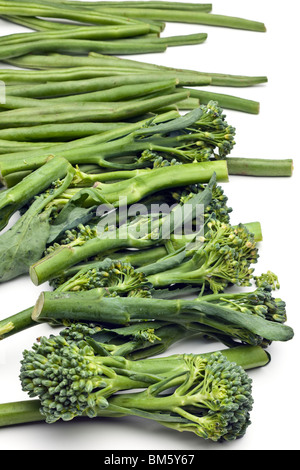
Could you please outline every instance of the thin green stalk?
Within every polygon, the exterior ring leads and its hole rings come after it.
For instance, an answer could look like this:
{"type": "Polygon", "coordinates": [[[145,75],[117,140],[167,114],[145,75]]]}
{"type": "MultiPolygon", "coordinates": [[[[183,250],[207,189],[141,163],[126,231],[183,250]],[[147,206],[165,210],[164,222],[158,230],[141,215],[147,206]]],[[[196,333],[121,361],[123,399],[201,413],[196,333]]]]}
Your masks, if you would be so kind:
{"type": "MultiPolygon", "coordinates": [[[[39,98],[60,97],[83,93],[94,92],[104,90],[111,90],[120,86],[137,85],[145,85],[160,82],[172,80],[179,84],[180,80],[178,79],[172,74],[154,76],[154,74],[144,73],[142,74],[138,73],[136,74],[95,78],[76,80],[58,81],[26,87],[22,86],[10,86],[7,92],[7,98],[14,96],[17,96],[25,98],[39,98]]],[[[202,85],[209,84],[209,79],[206,77],[202,77],[202,85]]],[[[190,94],[184,90],[180,92],[185,92],[187,97],[190,94]]],[[[108,99],[104,101],[109,101],[108,99]]]]}
{"type": "Polygon", "coordinates": [[[4,339],[27,329],[37,324],[32,320],[31,314],[32,316],[33,307],[31,307],[10,317],[6,319],[0,321],[0,340],[4,339]]]}
{"type": "MultiPolygon", "coordinates": [[[[143,10],[149,8],[153,9],[153,8],[166,10],[170,9],[173,10],[176,5],[176,10],[180,10],[201,11],[210,12],[212,9],[212,4],[208,3],[190,3],[166,1],[140,1],[142,2],[134,1],[115,1],[88,2],[77,1],[57,0],[45,1],[43,0],[38,2],[40,3],[64,5],[66,7],[72,6],[82,8],[82,7],[94,9],[96,7],[113,7],[111,8],[130,7],[139,8],[143,10]]],[[[21,1],[26,3],[26,0],[21,0],[21,1]]]]}
{"type": "Polygon", "coordinates": [[[74,29],[74,24],[70,23],[60,22],[56,22],[48,20],[35,17],[31,17],[12,15],[0,15],[1,18],[12,23],[27,27],[27,28],[32,29],[36,31],[44,32],[56,30],[57,31],[62,31],[68,29],[74,29]]]}
{"type": "Polygon", "coordinates": [[[145,24],[139,25],[101,26],[101,28],[92,26],[82,27],[79,26],[61,31],[38,32],[26,33],[16,33],[0,37],[0,45],[4,46],[21,44],[25,42],[29,42],[38,41],[58,39],[58,40],[69,39],[99,40],[110,39],[130,38],[142,35],[147,35],[150,30],[149,26],[145,24]]]}
{"type": "Polygon", "coordinates": [[[20,44],[9,44],[2,48],[0,54],[0,60],[5,60],[24,55],[39,52],[51,52],[55,51],[64,53],[79,54],[87,54],[93,51],[103,53],[101,54],[124,55],[163,52],[166,50],[167,46],[164,42],[160,42],[159,39],[155,40],[142,41],[126,40],[116,40],[94,41],[82,39],[61,39],[50,39],[35,41],[24,42],[20,44]]]}
{"type": "MultiPolygon", "coordinates": [[[[125,85],[118,86],[103,90],[89,93],[85,92],[76,94],[75,91],[70,96],[57,97],[41,99],[7,95],[4,103],[0,105],[0,109],[6,109],[35,108],[43,108],[44,112],[56,113],[61,111],[66,112],[68,108],[64,106],[64,102],[67,105],[73,103],[77,106],[80,102],[79,109],[83,110],[85,106],[90,107],[97,103],[103,102],[108,103],[125,101],[128,102],[132,99],[138,99],[139,97],[148,98],[148,95],[156,93],[158,96],[164,93],[169,93],[174,91],[178,82],[175,78],[171,80],[165,80],[125,85]],[[85,102],[92,103],[85,105],[85,102]]],[[[20,111],[16,114],[20,115],[20,111]]],[[[27,110],[24,112],[27,114],[27,110]]]]}
{"type": "Polygon", "coordinates": [[[211,85],[216,86],[246,87],[268,82],[266,76],[248,76],[216,73],[202,72],[162,66],[129,59],[111,56],[106,56],[94,53],[90,53],[88,57],[83,57],[58,54],[49,54],[40,56],[32,55],[21,57],[10,63],[25,68],[49,69],[88,67],[118,67],[120,71],[128,69],[134,73],[138,73],[142,70],[146,73],[154,72],[155,73],[162,72],[164,73],[169,72],[173,74],[179,79],[179,83],[183,86],[194,86],[201,85],[200,81],[205,77],[210,80],[211,85]]]}
{"type": "Polygon", "coordinates": [[[7,224],[13,213],[14,213],[22,207],[34,197],[50,187],[53,182],[65,176],[70,166],[68,161],[60,157],[56,157],[49,160],[45,165],[33,172],[15,186],[0,193],[0,229],[3,229],[7,224]]]}
{"type": "MultiPolygon", "coordinates": [[[[26,16],[30,18],[34,16],[48,18],[56,18],[77,21],[81,23],[89,23],[103,25],[111,25],[134,24],[140,21],[137,20],[123,17],[118,15],[114,11],[113,15],[99,13],[95,11],[85,10],[80,10],[72,8],[63,8],[51,7],[33,2],[26,2],[26,4],[19,2],[0,1],[0,15],[26,16]]],[[[155,32],[159,29],[151,26],[151,31],[155,32]]]]}
{"type": "Polygon", "coordinates": [[[78,104],[74,103],[57,105],[57,115],[54,110],[50,108],[44,109],[39,107],[31,108],[24,108],[0,113],[0,127],[3,128],[56,123],[76,123],[84,121],[87,122],[114,122],[142,116],[148,112],[154,112],[159,109],[164,107],[181,101],[188,97],[188,92],[177,93],[173,93],[139,101],[133,100],[125,102],[97,103],[82,103],[78,104]]]}
{"type": "MultiPolygon", "coordinates": [[[[80,122],[82,123],[38,125],[33,127],[21,127],[10,129],[0,129],[0,139],[2,139],[1,145],[4,144],[3,140],[9,142],[15,139],[15,141],[24,143],[32,141],[30,145],[36,141],[42,141],[43,144],[47,139],[50,140],[69,141],[80,138],[98,134],[122,127],[127,124],[124,122],[115,122],[109,123],[105,122],[101,123],[92,123],[80,122]]],[[[48,144],[48,146],[53,145],[53,142],[48,144]]]]}
{"type": "MultiPolygon", "coordinates": [[[[85,2],[61,3],[60,1],[59,6],[65,8],[67,12],[71,7],[78,10],[88,12],[100,12],[112,16],[117,12],[120,16],[122,15],[130,19],[134,18],[146,20],[157,20],[165,22],[174,22],[200,24],[233,28],[243,29],[262,32],[266,30],[265,25],[260,22],[231,16],[211,14],[211,5],[207,8],[188,10],[176,9],[176,3],[173,4],[173,8],[164,9],[156,8],[149,8],[143,9],[131,7],[119,5],[117,9],[108,4],[104,6],[103,4],[86,5],[85,2]]],[[[52,3],[54,11],[58,7],[56,3],[52,3]]],[[[45,7],[47,6],[52,4],[45,3],[45,7]]],[[[22,1],[18,4],[22,5],[22,1]]],[[[44,16],[40,14],[39,16],[44,16]]]]}
{"type": "MultiPolygon", "coordinates": [[[[94,78],[109,77],[114,77],[118,75],[124,75],[131,74],[133,70],[123,69],[121,70],[115,67],[107,67],[103,68],[95,67],[73,67],[69,68],[62,68],[46,70],[4,69],[0,69],[0,79],[5,82],[7,87],[12,88],[12,86],[19,86],[23,83],[25,90],[34,84],[35,85],[41,85],[50,82],[58,82],[83,79],[88,80],[94,78]]],[[[136,70],[135,73],[140,75],[143,71],[136,70]]],[[[14,65],[13,60],[9,61],[14,65]]]]}
{"type": "MultiPolygon", "coordinates": [[[[243,98],[231,95],[224,94],[198,89],[188,88],[191,97],[199,99],[200,104],[207,104],[211,100],[217,101],[220,107],[224,108],[252,114],[259,114],[260,108],[260,103],[256,101],[243,98]]],[[[178,91],[182,88],[178,87],[177,89],[178,91]]]]}
{"type": "Polygon", "coordinates": [[[150,119],[153,124],[166,122],[179,117],[179,113],[176,111],[172,111],[163,114],[159,114],[153,118],[143,119],[137,122],[125,124],[124,126],[118,126],[108,131],[75,140],[61,145],[49,147],[49,148],[42,152],[39,150],[34,150],[27,153],[21,152],[13,154],[1,155],[0,158],[0,172],[3,179],[9,174],[19,171],[32,171],[27,166],[26,162],[28,158],[32,159],[37,158],[38,162],[38,166],[45,163],[52,154],[57,151],[60,155],[64,152],[77,149],[84,148],[105,143],[123,137],[128,134],[146,126],[149,125],[150,119]],[[12,162],[11,159],[12,155],[17,165],[9,171],[4,170],[6,163],[10,166],[12,162]],[[19,164],[22,168],[18,169],[19,164]]]}
{"type": "Polygon", "coordinates": [[[229,173],[232,175],[253,176],[262,177],[288,177],[292,176],[293,170],[293,159],[267,159],[247,158],[231,157],[227,159],[229,173]]]}
{"type": "MultiPolygon", "coordinates": [[[[264,23],[247,19],[223,15],[219,15],[198,11],[188,11],[176,10],[176,6],[171,10],[149,9],[145,9],[142,14],[140,9],[130,8],[118,8],[118,14],[130,18],[139,18],[157,20],[168,22],[175,22],[206,25],[224,27],[261,32],[265,32],[266,30],[264,23]]],[[[112,15],[115,10],[116,9],[100,6],[95,8],[96,11],[100,11],[112,15]]]]}
{"type": "MultiPolygon", "coordinates": [[[[25,151],[33,149],[40,149],[48,147],[54,144],[53,142],[23,142],[7,140],[0,140],[0,154],[6,154],[10,152],[14,153],[16,152],[25,151]]],[[[59,142],[56,143],[59,144],[59,142]]]]}

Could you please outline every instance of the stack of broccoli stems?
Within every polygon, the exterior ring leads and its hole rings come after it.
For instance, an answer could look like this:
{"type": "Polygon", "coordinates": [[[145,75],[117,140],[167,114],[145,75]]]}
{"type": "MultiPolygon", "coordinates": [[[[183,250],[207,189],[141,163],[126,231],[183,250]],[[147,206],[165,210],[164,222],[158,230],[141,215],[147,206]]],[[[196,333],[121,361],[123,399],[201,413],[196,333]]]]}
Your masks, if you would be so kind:
{"type": "Polygon", "coordinates": [[[6,84],[6,100],[0,106],[0,169],[3,188],[0,195],[0,279],[2,284],[27,273],[36,286],[48,282],[54,290],[42,292],[34,306],[0,321],[0,336],[2,340],[42,323],[59,326],[60,332],[38,340],[31,349],[23,352],[20,375],[22,388],[32,400],[0,405],[0,426],[37,421],[53,422],[84,416],[122,417],[132,415],[154,420],[167,427],[216,441],[232,440],[244,435],[249,424],[253,402],[250,378],[245,370],[267,365],[271,358],[266,348],[274,341],[289,341],[293,336],[293,329],[286,325],[285,302],[272,294],[279,286],[277,276],[272,271],[256,277],[253,266],[259,258],[258,244],[262,239],[260,223],[247,221],[234,226],[230,222],[231,209],[220,183],[228,181],[231,174],[262,176],[292,176],[292,160],[244,159],[229,157],[235,142],[235,129],[226,120],[223,108],[258,114],[259,103],[241,98],[202,90],[206,85],[242,87],[265,83],[267,78],[201,72],[160,66],[115,56],[164,51],[169,47],[203,43],[208,36],[203,33],[171,37],[162,37],[166,22],[194,23],[264,32],[266,26],[256,21],[211,14],[212,5],[164,2],[89,2],[53,0],[29,2],[0,1],[0,18],[36,31],[0,37],[0,60],[16,68],[0,69],[0,79],[6,84]],[[166,352],[172,344],[191,337],[222,343],[226,348],[209,353],[152,357],[166,352]],[[190,232],[181,232],[187,222],[190,232]],[[163,203],[171,210],[160,210],[163,203]]]}

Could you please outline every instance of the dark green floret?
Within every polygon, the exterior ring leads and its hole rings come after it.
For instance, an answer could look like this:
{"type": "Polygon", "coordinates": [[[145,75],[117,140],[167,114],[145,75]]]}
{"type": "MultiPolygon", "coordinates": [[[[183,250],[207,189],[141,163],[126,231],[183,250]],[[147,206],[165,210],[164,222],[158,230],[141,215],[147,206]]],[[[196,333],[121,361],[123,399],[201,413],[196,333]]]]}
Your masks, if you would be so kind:
{"type": "Polygon", "coordinates": [[[243,436],[250,422],[250,413],[253,403],[251,386],[252,382],[243,368],[235,363],[228,360],[220,351],[206,355],[179,355],[141,361],[130,361],[118,356],[105,356],[98,354],[83,338],[87,332],[94,333],[96,329],[83,329],[76,334],[60,335],[40,338],[30,351],[24,351],[20,376],[23,390],[27,392],[31,398],[39,397],[41,405],[40,412],[49,424],[61,419],[67,421],[79,416],[86,416],[93,418],[98,416],[135,415],[153,419],[168,427],[181,431],[190,431],[203,438],[215,441],[230,440],[243,436]],[[143,390],[137,392],[132,389],[138,387],[143,390]],[[128,393],[117,393],[122,390],[128,393]]]}

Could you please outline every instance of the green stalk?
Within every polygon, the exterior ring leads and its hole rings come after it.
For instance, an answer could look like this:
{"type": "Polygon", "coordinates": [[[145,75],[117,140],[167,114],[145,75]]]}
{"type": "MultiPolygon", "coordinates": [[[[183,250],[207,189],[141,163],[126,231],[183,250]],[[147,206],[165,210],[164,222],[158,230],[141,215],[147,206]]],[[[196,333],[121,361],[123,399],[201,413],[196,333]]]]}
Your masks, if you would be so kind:
{"type": "Polygon", "coordinates": [[[201,81],[204,77],[209,78],[211,85],[215,86],[246,87],[267,82],[267,76],[247,76],[216,73],[200,72],[151,64],[139,61],[111,56],[106,56],[94,53],[90,53],[88,57],[73,56],[58,54],[50,54],[39,56],[32,55],[21,57],[12,61],[7,61],[14,65],[25,68],[52,69],[66,68],[99,67],[117,67],[120,71],[128,69],[134,73],[138,73],[142,71],[149,73],[168,72],[174,74],[179,79],[179,83],[184,86],[195,86],[202,85],[201,81]]]}
{"type": "Polygon", "coordinates": [[[32,320],[31,314],[32,316],[33,307],[29,308],[11,316],[6,319],[0,320],[0,340],[1,340],[25,330],[37,324],[32,320]]]}
{"type": "Polygon", "coordinates": [[[147,24],[138,24],[136,25],[104,26],[100,28],[91,26],[83,27],[78,26],[70,29],[46,32],[18,33],[8,35],[0,37],[0,45],[3,46],[13,45],[36,41],[50,40],[57,39],[55,40],[73,39],[96,40],[110,39],[131,38],[136,36],[145,35],[151,30],[147,24]]]}
{"type": "Polygon", "coordinates": [[[181,299],[171,300],[150,298],[110,297],[103,297],[101,289],[93,289],[89,291],[60,293],[52,292],[41,292],[32,314],[32,320],[39,322],[47,322],[69,320],[83,322],[97,322],[118,325],[124,325],[149,320],[164,321],[181,324],[193,322],[198,325],[199,329],[208,327],[220,334],[227,334],[231,337],[239,336],[239,329],[245,330],[269,341],[287,341],[293,338],[293,330],[287,325],[270,321],[258,316],[242,312],[200,300],[189,300],[181,299]]]}
{"type": "Polygon", "coordinates": [[[48,40],[34,41],[24,42],[20,44],[12,45],[5,45],[5,47],[1,49],[0,56],[0,60],[6,60],[28,54],[39,52],[50,52],[55,51],[64,53],[79,54],[87,54],[94,51],[104,54],[121,55],[139,54],[165,52],[167,46],[164,42],[160,42],[159,39],[155,40],[149,40],[146,42],[131,40],[94,41],[81,39],[50,39],[48,40]]]}
{"type": "MultiPolygon", "coordinates": [[[[177,10],[174,4],[174,9],[170,10],[148,9],[144,10],[142,14],[140,9],[130,8],[123,8],[119,7],[117,11],[119,15],[123,15],[128,18],[139,18],[164,21],[165,22],[175,22],[206,25],[223,27],[247,30],[261,32],[265,32],[267,27],[261,22],[240,18],[223,15],[219,15],[198,11],[187,11],[177,10]]],[[[106,7],[99,6],[94,9],[112,15],[115,9],[106,7]]]]}
{"type": "Polygon", "coordinates": [[[173,93],[143,100],[133,100],[121,102],[99,103],[75,103],[56,105],[55,111],[51,108],[43,109],[42,107],[28,108],[21,108],[17,110],[8,111],[0,113],[0,127],[2,128],[57,123],[76,123],[84,121],[87,122],[114,122],[142,116],[148,112],[154,112],[169,105],[177,103],[188,97],[188,92],[173,93]]]}
{"type": "MultiPolygon", "coordinates": [[[[31,138],[33,141],[40,141],[43,143],[48,139],[57,140],[58,138],[61,143],[64,140],[68,141],[98,134],[118,128],[123,127],[127,124],[124,122],[114,122],[92,123],[80,122],[82,123],[62,124],[39,125],[31,127],[21,127],[9,129],[0,129],[0,139],[2,139],[1,146],[5,139],[7,142],[15,140],[19,142],[29,142],[31,138]]],[[[48,146],[53,145],[53,142],[48,144],[48,146]]]]}
{"type": "MultiPolygon", "coordinates": [[[[52,142],[23,142],[7,140],[0,140],[0,154],[6,154],[9,152],[15,153],[16,152],[25,151],[33,149],[40,149],[48,147],[55,144],[52,142]]],[[[59,142],[56,143],[59,144],[59,142]]]]}
{"type": "MultiPolygon", "coordinates": [[[[96,7],[113,7],[111,8],[130,7],[139,8],[143,10],[148,8],[153,9],[153,8],[166,10],[170,9],[173,10],[175,4],[177,10],[181,10],[200,11],[210,12],[212,9],[212,4],[208,3],[189,3],[166,1],[140,1],[142,2],[134,1],[112,1],[90,2],[60,0],[52,0],[47,2],[41,1],[38,2],[40,3],[64,5],[66,7],[71,6],[81,8],[89,8],[93,9],[96,7]]],[[[24,0],[20,0],[22,1],[27,2],[24,0]]]]}
{"type": "MultiPolygon", "coordinates": [[[[180,83],[179,79],[170,74],[155,76],[148,73],[135,73],[133,74],[109,77],[105,77],[77,80],[57,81],[28,87],[20,86],[10,86],[7,92],[7,98],[14,96],[18,96],[24,98],[43,98],[67,96],[78,94],[111,90],[121,86],[138,85],[143,85],[148,86],[154,82],[172,81],[178,84],[180,83]]],[[[209,84],[210,80],[206,77],[202,77],[202,85],[209,84]]],[[[183,90],[187,95],[189,95],[187,91],[183,90]]]]}
{"type": "MultiPolygon", "coordinates": [[[[63,6],[66,10],[72,8],[87,12],[99,12],[113,16],[116,12],[120,15],[130,18],[157,20],[167,22],[174,22],[200,24],[250,30],[263,32],[266,30],[263,23],[247,19],[207,13],[207,11],[211,12],[211,5],[207,8],[188,10],[176,9],[176,3],[173,4],[173,8],[164,9],[158,8],[147,8],[141,12],[140,8],[129,7],[125,4],[123,7],[119,4],[118,8],[100,4],[88,5],[82,2],[64,3],[59,3],[60,8],[63,6]]],[[[52,3],[54,9],[57,8],[56,2],[52,3]]],[[[22,1],[18,4],[22,5],[22,1]]],[[[46,2],[45,6],[49,4],[46,2]]],[[[44,16],[40,14],[39,16],[44,16]]]]}
{"type": "MultiPolygon", "coordinates": [[[[57,276],[58,273],[87,259],[100,254],[104,254],[127,248],[140,248],[144,249],[148,247],[160,244],[161,240],[155,236],[139,237],[132,235],[127,225],[123,225],[113,233],[109,232],[103,232],[79,245],[74,244],[62,245],[30,267],[30,277],[35,285],[39,285],[57,276]]],[[[108,197],[111,204],[115,207],[121,207],[122,204],[131,204],[140,200],[147,195],[157,191],[180,185],[183,186],[191,184],[209,182],[214,175],[217,180],[227,180],[227,166],[225,161],[216,162],[194,163],[181,166],[174,166],[164,167],[149,173],[138,176],[129,181],[129,187],[127,194],[129,201],[124,197],[125,193],[123,191],[121,201],[119,192],[106,194],[103,190],[99,193],[105,198],[108,197]]],[[[196,196],[189,201],[192,206],[193,200],[197,201],[199,196],[199,204],[209,194],[206,190],[198,196],[196,196]]],[[[161,224],[167,219],[163,218],[161,224]]],[[[145,222],[149,231],[148,223],[145,222]]]]}
{"type": "MultiPolygon", "coordinates": [[[[52,82],[57,82],[81,80],[88,80],[92,78],[110,77],[114,77],[118,75],[125,75],[132,74],[132,70],[122,69],[115,67],[107,67],[103,68],[95,67],[72,67],[68,68],[62,68],[45,70],[5,69],[0,69],[0,78],[9,86],[9,90],[13,90],[12,86],[20,87],[22,83],[25,91],[33,85],[40,85],[52,82]]],[[[136,70],[135,74],[143,73],[143,71],[136,70]]],[[[19,59],[16,59],[16,66],[18,66],[19,59]]],[[[14,66],[13,60],[10,61],[10,63],[14,66]]],[[[210,83],[210,81],[206,81],[206,83],[210,83]]]]}
{"type": "Polygon", "coordinates": [[[293,159],[268,159],[246,158],[231,157],[227,159],[229,173],[232,175],[236,175],[264,177],[288,177],[292,176],[293,170],[293,159]]]}
{"type": "MultiPolygon", "coordinates": [[[[53,155],[56,150],[61,156],[63,152],[71,150],[75,151],[81,148],[87,148],[91,146],[101,144],[120,138],[148,125],[149,123],[149,119],[144,119],[134,123],[129,123],[123,126],[117,126],[109,131],[83,138],[78,139],[61,145],[49,147],[46,151],[34,150],[27,153],[22,152],[13,154],[10,154],[0,156],[0,170],[1,174],[4,179],[11,173],[26,171],[31,171],[27,166],[28,162],[28,158],[32,159],[37,158],[37,167],[45,163],[49,157],[53,155]],[[16,165],[7,172],[5,169],[5,162],[10,166],[12,162],[11,159],[12,155],[16,165]],[[19,165],[21,168],[17,169],[19,165]]],[[[154,117],[150,122],[157,123],[167,122],[179,117],[179,113],[175,111],[171,111],[154,117]]],[[[36,163],[34,167],[36,168],[36,163]]]]}
{"type": "MultiPolygon", "coordinates": [[[[217,101],[220,107],[224,108],[252,114],[259,114],[260,106],[259,102],[243,98],[225,94],[210,92],[204,90],[188,88],[189,93],[191,97],[199,99],[200,104],[207,104],[211,100],[217,101]]],[[[179,92],[180,88],[177,89],[179,92]]]]}
{"type": "MultiPolygon", "coordinates": [[[[137,24],[138,20],[123,17],[118,15],[114,11],[113,15],[99,13],[95,11],[83,10],[78,11],[77,9],[51,7],[33,2],[26,2],[26,4],[21,2],[1,1],[0,4],[0,15],[26,16],[30,18],[34,16],[48,18],[54,18],[71,20],[83,23],[89,23],[103,25],[116,25],[137,24]]],[[[151,31],[156,32],[158,28],[151,27],[151,31]]]]}
{"type": "MultiPolygon", "coordinates": [[[[165,80],[125,85],[118,86],[103,90],[89,93],[85,92],[81,94],[73,94],[69,96],[58,97],[50,99],[46,99],[26,98],[18,96],[7,96],[4,104],[0,104],[0,109],[3,108],[11,110],[25,108],[43,108],[43,112],[57,113],[61,111],[65,112],[70,110],[65,104],[91,103],[86,105],[77,105],[84,110],[84,106],[90,107],[95,106],[99,102],[105,102],[105,107],[110,106],[111,102],[127,101],[141,97],[148,98],[148,95],[156,93],[160,94],[173,92],[178,82],[174,79],[170,80],[165,80]]],[[[21,111],[15,114],[20,115],[21,111]]],[[[23,112],[27,113],[27,109],[23,112]]],[[[36,111],[32,110],[33,114],[36,111]]]]}
{"type": "Polygon", "coordinates": [[[1,15],[1,18],[7,21],[23,26],[27,27],[36,31],[47,32],[55,30],[60,30],[60,31],[68,29],[74,29],[74,24],[70,23],[55,22],[34,17],[19,16],[13,15],[1,15]]]}
{"type": "MultiPolygon", "coordinates": [[[[163,245],[146,249],[133,251],[127,250],[108,254],[110,258],[121,261],[124,263],[129,263],[136,268],[143,267],[156,262],[168,254],[167,248],[163,245]]],[[[32,318],[33,306],[23,311],[0,321],[0,339],[4,339],[37,324],[32,318]]],[[[85,263],[81,263],[64,270],[59,274],[66,278],[69,278],[77,274],[80,269],[84,268],[86,269],[94,267],[95,261],[85,263]]],[[[259,222],[244,223],[244,225],[254,236],[255,241],[258,242],[262,240],[261,226],[259,222]]],[[[183,333],[180,329],[180,338],[183,338],[183,333]]],[[[168,330],[169,331],[168,335],[170,338],[170,326],[168,330]]]]}
{"type": "Polygon", "coordinates": [[[53,182],[64,177],[66,175],[70,165],[68,161],[60,157],[56,157],[51,159],[43,166],[30,174],[14,187],[1,192],[0,197],[0,229],[2,230],[7,224],[11,216],[28,202],[36,195],[39,194],[50,187],[53,182]]]}

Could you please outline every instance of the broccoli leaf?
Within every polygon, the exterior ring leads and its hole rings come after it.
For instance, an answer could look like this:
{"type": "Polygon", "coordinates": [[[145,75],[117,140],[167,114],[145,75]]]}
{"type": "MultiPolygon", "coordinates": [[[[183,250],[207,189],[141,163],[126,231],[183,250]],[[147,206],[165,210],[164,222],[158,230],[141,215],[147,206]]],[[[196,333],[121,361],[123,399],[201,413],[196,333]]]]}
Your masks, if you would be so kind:
{"type": "Polygon", "coordinates": [[[49,212],[40,213],[41,208],[44,204],[44,198],[38,198],[31,206],[17,221],[10,229],[2,234],[0,238],[0,256],[1,260],[0,271],[0,282],[5,282],[18,276],[27,273],[31,264],[39,260],[43,254],[50,231],[49,212]]]}
{"type": "Polygon", "coordinates": [[[75,229],[80,224],[84,225],[97,215],[97,209],[100,204],[108,205],[107,202],[96,188],[84,188],[74,195],[62,210],[53,223],[50,228],[50,232],[48,240],[48,244],[52,243],[63,233],[67,230],[75,229]],[[85,202],[89,197],[89,207],[85,207],[85,202]]]}

